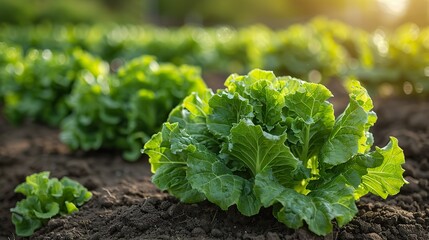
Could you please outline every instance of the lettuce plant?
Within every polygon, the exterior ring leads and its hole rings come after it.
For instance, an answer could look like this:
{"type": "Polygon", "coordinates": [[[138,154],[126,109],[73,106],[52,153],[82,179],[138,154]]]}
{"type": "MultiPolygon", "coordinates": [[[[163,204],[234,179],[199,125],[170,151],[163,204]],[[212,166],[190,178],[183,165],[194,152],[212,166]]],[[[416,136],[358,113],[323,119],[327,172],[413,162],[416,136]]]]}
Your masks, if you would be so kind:
{"type": "Polygon", "coordinates": [[[76,84],[69,98],[69,104],[73,111],[62,123],[60,139],[73,149],[94,150],[104,148],[117,149],[123,151],[124,158],[128,160],[137,160],[141,155],[140,150],[144,142],[148,141],[151,135],[157,132],[168,117],[169,112],[193,91],[203,92],[206,87],[198,68],[185,65],[179,67],[172,64],[159,64],[154,57],[142,56],[131,61],[121,67],[116,75],[96,78],[91,75],[84,76],[76,84]]]}
{"type": "Polygon", "coordinates": [[[182,104],[174,109],[160,132],[156,134],[145,144],[143,152],[149,155],[154,184],[187,203],[209,200],[225,210],[234,204],[243,215],[249,216],[257,214],[261,207],[272,207],[274,216],[289,227],[297,229],[306,223],[311,231],[319,235],[325,235],[333,230],[333,218],[341,227],[349,222],[357,212],[355,201],[367,193],[373,193],[384,198],[398,193],[405,181],[402,175],[403,171],[404,155],[395,138],[391,137],[390,142],[383,148],[373,147],[373,137],[369,130],[378,119],[372,110],[373,104],[365,89],[356,81],[351,81],[348,87],[350,94],[350,102],[342,114],[335,119],[333,105],[327,101],[333,94],[321,84],[309,83],[290,77],[277,77],[271,72],[256,69],[244,76],[232,75],[225,81],[226,89],[213,93],[210,89],[202,94],[195,93],[187,97],[182,104]]]}
{"type": "Polygon", "coordinates": [[[0,42],[0,103],[3,102],[3,98],[6,93],[14,90],[14,83],[15,82],[11,81],[12,76],[21,71],[23,67],[21,62],[22,60],[22,49],[18,46],[7,44],[0,42]]]}
{"type": "Polygon", "coordinates": [[[5,91],[5,114],[8,120],[14,123],[20,123],[25,119],[29,119],[48,124],[52,126],[58,126],[62,119],[70,113],[70,108],[66,102],[67,97],[70,93],[77,78],[83,72],[89,72],[95,76],[108,73],[108,69],[107,64],[102,61],[79,49],[75,49],[72,53],[55,52],[48,50],[42,50],[31,49],[23,59],[20,68],[15,68],[8,76],[8,78],[3,80],[8,87],[5,91]]]}
{"type": "Polygon", "coordinates": [[[49,178],[49,172],[41,172],[26,177],[26,181],[15,188],[15,192],[24,194],[26,198],[18,202],[15,207],[10,210],[12,213],[12,221],[15,226],[17,236],[29,236],[33,234],[33,232],[39,228],[51,218],[59,214],[61,215],[70,214],[77,211],[79,206],[81,206],[92,197],[92,193],[87,190],[87,189],[77,182],[66,177],[63,177],[60,181],[56,178],[49,178]]]}

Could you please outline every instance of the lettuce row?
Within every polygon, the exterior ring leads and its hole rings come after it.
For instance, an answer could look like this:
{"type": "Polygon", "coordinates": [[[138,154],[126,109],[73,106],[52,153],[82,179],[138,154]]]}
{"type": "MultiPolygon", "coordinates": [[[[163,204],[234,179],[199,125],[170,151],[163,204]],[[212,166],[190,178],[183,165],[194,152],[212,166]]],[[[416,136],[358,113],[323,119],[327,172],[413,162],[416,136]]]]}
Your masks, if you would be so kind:
{"type": "Polygon", "coordinates": [[[49,172],[41,172],[26,177],[26,181],[15,188],[15,192],[24,194],[27,198],[17,202],[16,206],[10,210],[12,213],[12,221],[15,226],[17,236],[29,236],[33,234],[33,232],[39,228],[51,218],[59,214],[63,215],[72,213],[78,211],[78,207],[89,201],[93,194],[77,182],[66,177],[63,177],[60,181],[56,178],[49,178],[49,172]]]}
{"type": "Polygon", "coordinates": [[[373,138],[369,130],[376,120],[372,102],[365,89],[357,81],[349,82],[350,103],[342,114],[335,118],[332,104],[327,101],[333,94],[323,85],[305,82],[291,77],[277,77],[271,72],[257,69],[244,76],[232,74],[226,81],[226,89],[213,93],[210,89],[203,93],[193,93],[171,112],[168,121],[144,146],[143,152],[149,155],[154,184],[185,202],[192,203],[207,199],[225,210],[234,204],[243,215],[249,216],[257,214],[261,207],[272,207],[274,216],[281,222],[292,228],[299,228],[306,223],[311,231],[319,235],[325,235],[334,229],[331,220],[335,219],[340,227],[351,220],[357,212],[355,200],[370,192],[385,198],[389,195],[397,194],[404,183],[403,172],[404,154],[393,136],[386,147],[372,149],[373,138]]]}

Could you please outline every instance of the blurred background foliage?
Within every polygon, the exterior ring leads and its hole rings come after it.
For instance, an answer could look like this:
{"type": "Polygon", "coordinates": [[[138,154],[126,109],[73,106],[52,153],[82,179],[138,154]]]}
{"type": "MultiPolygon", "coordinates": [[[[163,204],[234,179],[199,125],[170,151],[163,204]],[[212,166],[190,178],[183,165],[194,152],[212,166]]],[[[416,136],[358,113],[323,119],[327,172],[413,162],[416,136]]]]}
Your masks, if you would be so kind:
{"type": "Polygon", "coordinates": [[[338,20],[368,30],[373,30],[380,27],[388,28],[394,28],[405,22],[412,22],[421,27],[429,24],[429,0],[327,0],[323,1],[317,0],[212,0],[107,0],[0,0],[0,22],[19,25],[29,25],[42,22],[67,23],[90,23],[109,22],[138,24],[142,23],[166,26],[180,26],[186,24],[201,26],[229,25],[235,27],[241,27],[258,23],[266,25],[272,28],[281,28],[294,23],[306,21],[317,15],[321,15],[338,20]]]}
{"type": "Polygon", "coordinates": [[[210,87],[219,88],[230,73],[244,74],[255,68],[271,70],[279,76],[289,75],[313,82],[326,84],[333,80],[346,85],[350,79],[358,79],[373,96],[377,95],[382,97],[407,95],[411,97],[429,97],[429,0],[121,0],[0,0],[0,103],[8,120],[17,124],[28,119],[63,128],[62,140],[73,148],[94,149],[105,147],[125,150],[125,158],[133,160],[140,155],[141,139],[146,139],[151,133],[145,128],[149,126],[153,130],[164,121],[154,113],[166,109],[159,116],[165,116],[176,103],[170,100],[188,95],[179,88],[191,85],[176,80],[184,79],[190,82],[204,79],[210,87]],[[150,79],[158,85],[147,85],[146,79],[150,79]],[[176,68],[172,65],[190,64],[194,67],[183,66],[176,68]],[[171,81],[176,84],[158,84],[171,81]]]}
{"type": "Polygon", "coordinates": [[[225,74],[234,72],[243,74],[254,68],[268,69],[283,75],[290,75],[314,82],[327,82],[333,78],[345,79],[356,76],[369,89],[385,89],[380,93],[404,92],[408,95],[415,93],[429,95],[429,0],[256,0],[47,0],[0,0],[0,49],[6,49],[0,52],[0,97],[10,90],[7,86],[8,74],[20,74],[23,63],[30,69],[32,64],[20,61],[33,49],[63,52],[70,54],[76,47],[108,63],[112,72],[131,59],[144,55],[154,55],[158,61],[176,64],[189,64],[201,67],[203,74],[225,74]]]}

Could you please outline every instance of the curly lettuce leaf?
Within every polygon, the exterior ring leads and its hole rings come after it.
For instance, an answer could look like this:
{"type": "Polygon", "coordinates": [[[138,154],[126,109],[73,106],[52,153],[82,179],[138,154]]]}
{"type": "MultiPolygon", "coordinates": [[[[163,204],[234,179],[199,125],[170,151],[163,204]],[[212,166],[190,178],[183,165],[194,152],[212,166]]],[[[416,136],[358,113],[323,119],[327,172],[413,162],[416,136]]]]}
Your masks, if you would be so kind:
{"type": "Polygon", "coordinates": [[[257,174],[255,181],[255,191],[264,207],[274,206],[273,214],[279,221],[284,223],[288,226],[295,229],[302,227],[304,220],[311,231],[319,235],[325,235],[332,231],[333,227],[331,220],[336,219],[340,227],[349,222],[357,212],[357,208],[352,194],[354,189],[347,186],[343,177],[339,176],[327,184],[322,186],[306,195],[297,192],[293,189],[285,187],[277,181],[272,171],[267,170],[257,174]]]}
{"type": "Polygon", "coordinates": [[[193,93],[187,97],[183,100],[183,104],[178,106],[174,109],[171,112],[167,121],[173,123],[177,122],[180,128],[187,132],[195,141],[201,144],[214,151],[220,148],[220,144],[218,140],[213,133],[209,131],[207,120],[207,116],[211,110],[208,101],[213,95],[212,90],[208,90],[203,93],[193,93]]]}
{"type": "Polygon", "coordinates": [[[254,107],[254,112],[257,122],[261,125],[265,126],[266,129],[270,130],[274,128],[276,124],[282,120],[282,116],[281,114],[282,110],[285,105],[285,99],[282,93],[278,91],[276,84],[270,81],[264,79],[262,80],[256,81],[248,87],[249,89],[250,97],[254,107]]]}
{"type": "Polygon", "coordinates": [[[370,192],[383,198],[386,199],[388,195],[395,195],[400,192],[400,188],[408,182],[403,178],[403,173],[405,170],[400,166],[405,163],[405,159],[403,151],[398,145],[398,141],[395,137],[391,137],[389,142],[384,148],[380,148],[376,147],[376,152],[383,156],[383,161],[378,167],[368,168],[367,173],[362,176],[362,182],[356,192],[356,198],[359,198],[364,195],[370,192]]]}
{"type": "Polygon", "coordinates": [[[362,182],[362,177],[368,173],[368,168],[373,168],[379,166],[382,162],[384,158],[381,154],[375,151],[369,153],[363,154],[358,154],[354,156],[347,162],[325,170],[322,176],[316,181],[309,182],[308,189],[316,189],[319,185],[330,181],[339,175],[342,175],[350,186],[353,186],[356,190],[362,182]]]}
{"type": "Polygon", "coordinates": [[[249,104],[249,100],[242,97],[237,93],[219,92],[210,98],[209,105],[212,110],[211,114],[207,117],[207,126],[210,131],[216,135],[222,137],[227,137],[229,134],[233,124],[238,123],[241,119],[246,118],[251,119],[253,116],[253,107],[249,104]]]}
{"type": "Polygon", "coordinates": [[[30,209],[33,209],[36,201],[37,201],[35,197],[31,197],[25,200],[19,201],[15,207],[11,209],[12,215],[12,222],[15,226],[15,231],[18,236],[31,236],[35,230],[39,229],[44,224],[44,220],[39,218],[33,217],[27,217],[34,214],[34,212],[31,212],[30,209]]]}
{"type": "Polygon", "coordinates": [[[203,193],[207,198],[210,201],[221,207],[221,209],[226,210],[232,205],[236,204],[239,211],[246,216],[254,215],[258,213],[261,205],[254,195],[251,187],[253,183],[239,176],[233,174],[233,172],[221,161],[213,154],[206,151],[191,154],[188,159],[188,179],[192,187],[203,193]]]}
{"type": "Polygon", "coordinates": [[[289,136],[297,139],[289,142],[293,143],[290,147],[293,152],[305,163],[313,156],[318,153],[320,148],[326,140],[335,122],[333,106],[327,100],[332,97],[332,93],[327,88],[320,84],[308,83],[301,80],[288,77],[289,78],[283,78],[286,82],[284,88],[281,90],[285,92],[285,104],[287,108],[284,110],[287,117],[292,119],[292,121],[289,132],[289,136]]]}
{"type": "Polygon", "coordinates": [[[297,167],[300,163],[298,159],[292,154],[289,148],[285,145],[286,135],[276,136],[263,131],[261,127],[245,121],[239,121],[241,122],[231,129],[230,142],[228,146],[229,155],[235,159],[233,160],[242,162],[251,172],[254,177],[260,172],[268,168],[272,168],[276,176],[285,184],[291,184],[293,175],[291,174],[297,167]]]}
{"type": "Polygon", "coordinates": [[[346,162],[357,153],[363,153],[364,151],[372,146],[366,144],[367,137],[366,133],[368,130],[370,125],[375,122],[374,115],[370,110],[372,109],[372,101],[364,88],[360,86],[358,82],[354,82],[350,96],[350,102],[344,111],[336,120],[330,135],[326,142],[322,147],[320,154],[321,161],[330,165],[337,165],[346,162]]]}
{"type": "Polygon", "coordinates": [[[148,154],[150,158],[149,161],[151,164],[151,170],[155,173],[152,178],[152,181],[162,190],[168,190],[170,194],[174,195],[184,202],[198,202],[204,200],[205,196],[198,191],[192,188],[186,177],[187,165],[187,160],[188,154],[195,151],[195,146],[192,139],[190,137],[179,130],[178,123],[165,123],[160,133],[154,135],[145,145],[144,153],[148,154]]]}

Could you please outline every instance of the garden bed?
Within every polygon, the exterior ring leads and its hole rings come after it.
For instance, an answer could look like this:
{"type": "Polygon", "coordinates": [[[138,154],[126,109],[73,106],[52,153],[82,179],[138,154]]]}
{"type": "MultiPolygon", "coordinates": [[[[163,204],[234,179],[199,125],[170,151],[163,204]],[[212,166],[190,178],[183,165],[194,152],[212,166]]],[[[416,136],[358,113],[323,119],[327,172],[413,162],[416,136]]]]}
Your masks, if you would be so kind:
{"type": "MultiPolygon", "coordinates": [[[[59,130],[35,124],[27,123],[19,127],[12,126],[0,117],[0,187],[0,239],[16,239],[9,211],[22,196],[13,192],[16,185],[24,181],[27,175],[45,170],[50,171],[52,176],[57,177],[67,176],[78,181],[94,193],[94,197],[75,214],[50,220],[47,225],[33,235],[32,239],[320,239],[305,229],[293,230],[287,228],[273,217],[270,209],[265,209],[255,217],[242,217],[234,207],[225,212],[209,202],[197,204],[183,204],[167,194],[159,191],[150,181],[150,167],[145,156],[133,163],[122,160],[119,152],[103,151],[86,153],[80,152],[72,152],[58,140],[59,130]]],[[[410,184],[404,186],[399,194],[386,200],[368,195],[358,202],[359,213],[352,221],[341,229],[335,228],[333,233],[323,239],[429,239],[429,123],[429,102],[403,99],[374,101],[379,119],[374,128],[376,145],[384,146],[390,135],[396,136],[405,153],[406,159],[404,176],[410,184]]]]}

